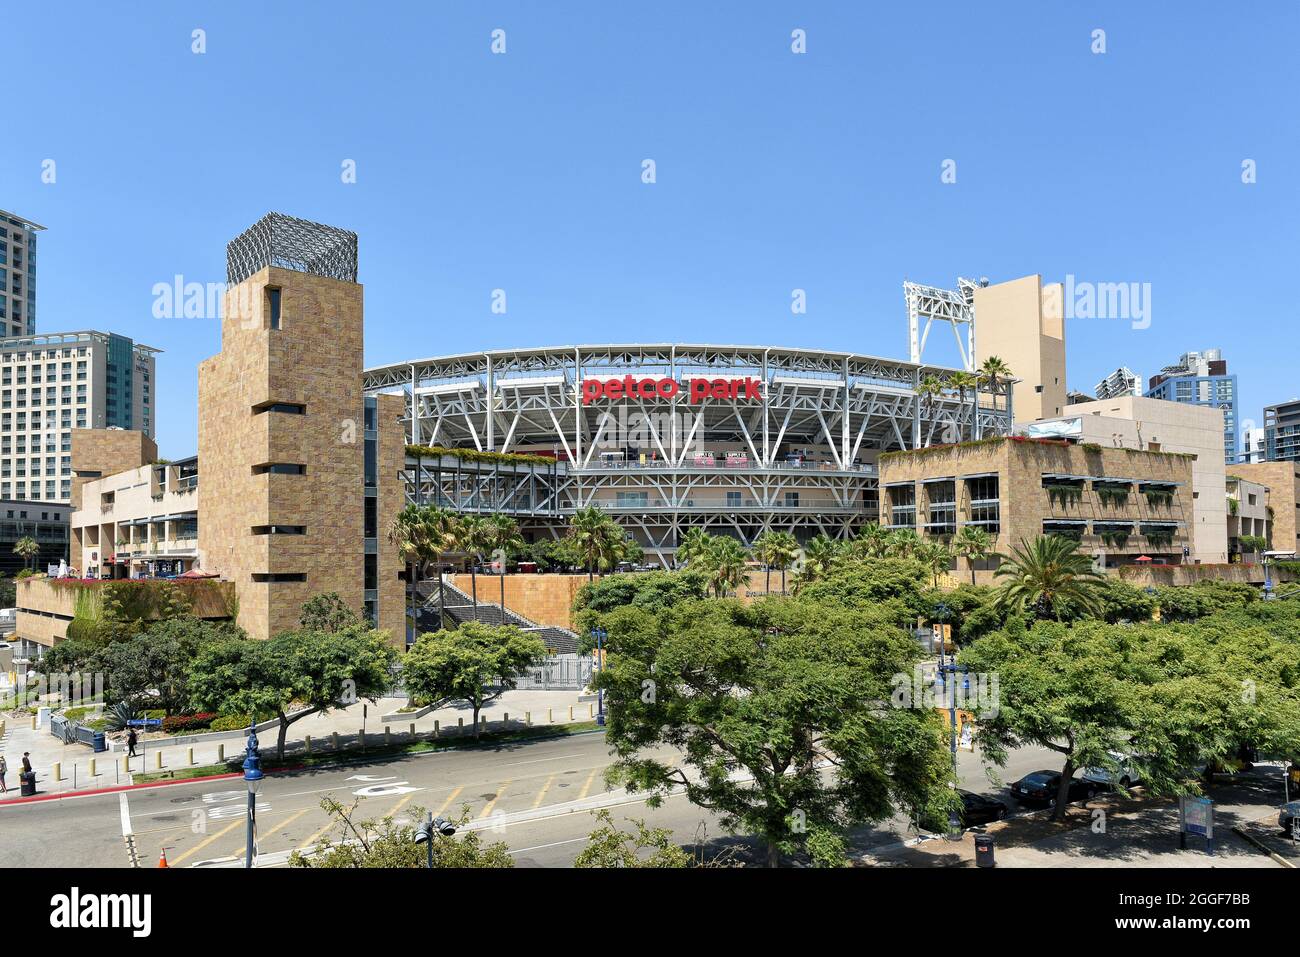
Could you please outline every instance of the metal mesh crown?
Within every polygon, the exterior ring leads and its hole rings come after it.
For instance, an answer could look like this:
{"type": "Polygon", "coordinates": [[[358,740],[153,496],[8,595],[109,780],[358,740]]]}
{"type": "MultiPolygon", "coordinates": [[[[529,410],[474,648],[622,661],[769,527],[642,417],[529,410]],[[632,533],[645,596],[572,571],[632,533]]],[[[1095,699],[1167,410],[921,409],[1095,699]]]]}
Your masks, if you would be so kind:
{"type": "Polygon", "coordinates": [[[357,233],[277,213],[269,213],[227,245],[227,282],[231,285],[241,282],[262,269],[272,266],[355,283],[357,279],[358,257],[357,233]]]}

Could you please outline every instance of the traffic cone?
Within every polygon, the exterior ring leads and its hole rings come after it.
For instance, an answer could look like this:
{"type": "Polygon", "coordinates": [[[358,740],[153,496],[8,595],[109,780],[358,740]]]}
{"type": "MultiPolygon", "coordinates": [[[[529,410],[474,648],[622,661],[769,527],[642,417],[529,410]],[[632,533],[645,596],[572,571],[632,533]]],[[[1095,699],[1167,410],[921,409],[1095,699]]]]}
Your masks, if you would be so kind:
{"type": "Polygon", "coordinates": [[[165,847],[161,851],[160,858],[158,864],[158,868],[168,868],[169,866],[166,856],[165,847]]]}

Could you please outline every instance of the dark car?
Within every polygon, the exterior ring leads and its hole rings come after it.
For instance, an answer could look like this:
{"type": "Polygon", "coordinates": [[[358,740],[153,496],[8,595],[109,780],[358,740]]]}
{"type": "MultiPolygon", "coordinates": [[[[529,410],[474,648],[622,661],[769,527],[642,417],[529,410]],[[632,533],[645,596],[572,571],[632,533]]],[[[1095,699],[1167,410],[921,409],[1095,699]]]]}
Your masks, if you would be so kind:
{"type": "Polygon", "coordinates": [[[971,826],[989,823],[1003,819],[1009,811],[1008,807],[1002,802],[987,796],[959,789],[958,794],[962,804],[962,823],[966,826],[971,826]]]}
{"type": "MultiPolygon", "coordinates": [[[[1010,792],[1016,800],[1026,804],[1050,804],[1056,799],[1061,779],[1060,771],[1040,770],[1027,775],[1011,785],[1010,792]]],[[[1072,801],[1086,799],[1092,795],[1094,788],[1081,779],[1071,778],[1068,789],[1068,800],[1072,801]]]]}

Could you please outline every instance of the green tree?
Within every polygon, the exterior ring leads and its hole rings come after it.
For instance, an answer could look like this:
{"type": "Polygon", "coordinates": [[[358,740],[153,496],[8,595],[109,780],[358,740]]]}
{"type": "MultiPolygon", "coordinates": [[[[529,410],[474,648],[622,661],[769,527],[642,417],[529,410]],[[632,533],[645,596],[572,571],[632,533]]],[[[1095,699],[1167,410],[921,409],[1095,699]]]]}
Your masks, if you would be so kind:
{"type": "Polygon", "coordinates": [[[914,559],[886,558],[869,561],[848,561],[836,563],[820,578],[801,589],[798,597],[802,600],[864,612],[876,611],[900,626],[929,609],[927,591],[930,585],[926,568],[914,559]]]}
{"type": "Polygon", "coordinates": [[[524,548],[525,544],[517,523],[513,518],[500,514],[493,514],[486,519],[484,529],[485,546],[492,557],[492,561],[498,565],[498,572],[500,592],[500,604],[503,614],[506,608],[504,583],[507,563],[524,548]]]}
{"type": "Polygon", "coordinates": [[[673,841],[671,830],[648,827],[643,820],[634,819],[630,821],[636,831],[630,832],[619,829],[613,822],[612,816],[608,810],[602,809],[593,813],[600,825],[589,835],[587,846],[579,853],[572,866],[576,868],[686,868],[692,866],[692,857],[673,841]]]}
{"type": "Polygon", "coordinates": [[[457,520],[454,533],[457,551],[467,554],[471,576],[471,595],[475,618],[477,621],[477,568],[489,540],[490,533],[485,518],[475,515],[464,515],[457,520]]]}
{"type": "Polygon", "coordinates": [[[975,401],[971,404],[972,428],[972,439],[980,439],[978,416],[978,391],[981,380],[977,374],[964,371],[958,371],[951,374],[948,379],[949,386],[957,390],[960,403],[965,406],[968,392],[975,401]]]}
{"type": "Polygon", "coordinates": [[[1029,611],[1038,617],[1060,620],[1070,613],[1096,614],[1101,606],[1097,589],[1104,576],[1093,568],[1090,557],[1078,551],[1077,542],[1066,537],[1047,535],[1028,541],[1023,540],[1010,557],[1004,557],[995,573],[995,578],[1004,579],[1000,587],[999,600],[1004,607],[1021,613],[1029,611]]]}
{"type": "Polygon", "coordinates": [[[169,715],[184,712],[190,703],[190,669],[194,661],[208,648],[225,642],[246,640],[246,635],[237,627],[228,623],[216,623],[190,617],[161,620],[153,623],[144,631],[125,640],[112,642],[101,646],[92,657],[90,668],[103,674],[112,701],[128,701],[139,708],[163,708],[169,715]]]}
{"type": "Polygon", "coordinates": [[[278,720],[277,757],[283,759],[288,727],[305,717],[355,703],[362,699],[373,702],[388,691],[396,655],[385,633],[357,625],[337,632],[289,631],[265,641],[226,641],[207,648],[195,658],[189,676],[193,707],[225,714],[275,716],[278,720]]]}
{"type": "Polygon", "coordinates": [[[902,527],[891,531],[886,554],[892,557],[903,558],[913,558],[923,543],[922,539],[915,529],[908,527],[902,527]]]}
{"type": "Polygon", "coordinates": [[[917,384],[916,391],[922,402],[922,417],[930,421],[926,442],[929,446],[934,430],[934,408],[935,400],[944,393],[944,385],[935,375],[927,375],[917,384]]]}
{"type": "Polygon", "coordinates": [[[24,559],[24,567],[31,568],[35,559],[40,553],[40,546],[32,536],[23,536],[17,540],[13,547],[13,553],[24,559]]]}
{"type": "Polygon", "coordinates": [[[730,599],[685,603],[656,615],[637,608],[622,608],[608,614],[608,661],[594,681],[607,694],[607,739],[617,758],[609,781],[648,792],[653,807],[667,790],[680,785],[692,803],[718,812],[727,830],[755,834],[767,843],[769,865],[776,866],[783,854],[806,852],[818,863],[839,863],[846,828],[889,818],[897,808],[918,809],[949,803],[949,763],[934,709],[888,708],[893,676],[911,672],[920,650],[907,633],[870,614],[795,599],[767,598],[748,606],[730,599]]]}
{"type": "Polygon", "coordinates": [[[330,592],[314,596],[302,605],[299,621],[299,626],[302,630],[332,633],[362,625],[361,617],[336,593],[330,592]]]}
{"type": "Polygon", "coordinates": [[[747,566],[747,554],[742,543],[728,536],[717,536],[712,539],[705,554],[698,560],[709,579],[710,586],[716,596],[720,598],[739,588],[746,578],[747,566]]]}
{"type": "Polygon", "coordinates": [[[765,566],[765,593],[770,595],[771,573],[774,568],[782,573],[781,592],[785,592],[785,572],[798,557],[798,545],[793,533],[768,529],[755,538],[752,548],[754,557],[765,566]]]}
{"type": "Polygon", "coordinates": [[[448,699],[465,700],[472,708],[475,737],[480,735],[479,715],[484,704],[501,691],[516,688],[519,673],[546,657],[546,647],[541,640],[512,626],[491,626],[477,622],[465,622],[457,630],[423,634],[405,655],[402,669],[405,686],[414,699],[429,702],[448,699]]]}
{"type": "Polygon", "coordinates": [[[409,629],[415,629],[420,584],[428,578],[431,569],[438,568],[439,608],[440,624],[445,601],[441,564],[446,554],[454,550],[456,546],[457,516],[449,510],[433,505],[410,505],[404,507],[394,520],[388,532],[389,542],[395,547],[402,562],[408,566],[408,591],[410,596],[409,629]]]}
{"type": "Polygon", "coordinates": [[[681,538],[675,551],[675,560],[679,567],[687,565],[692,561],[705,553],[712,538],[710,534],[701,527],[691,527],[681,538]]]}
{"type": "Polygon", "coordinates": [[[589,582],[593,579],[595,572],[610,570],[615,566],[625,552],[625,536],[621,527],[596,506],[589,506],[576,512],[570,522],[568,536],[576,553],[587,570],[589,582]]]}
{"type": "Polygon", "coordinates": [[[944,542],[936,540],[924,540],[915,550],[915,559],[925,567],[932,577],[933,583],[937,588],[939,575],[947,571],[952,560],[952,549],[944,542]]]}
{"type": "Polygon", "coordinates": [[[971,577],[971,584],[975,585],[975,563],[988,555],[992,548],[992,540],[987,531],[977,525],[966,525],[961,528],[952,543],[956,554],[966,559],[968,564],[971,577]]]}
{"type": "MultiPolygon", "coordinates": [[[[400,824],[390,815],[377,819],[356,820],[357,802],[347,807],[327,796],[320,804],[338,828],[337,841],[327,837],[316,843],[308,855],[296,850],[290,857],[289,866],[296,868],[341,869],[378,868],[427,868],[429,858],[429,846],[417,842],[417,828],[410,824],[400,824]]],[[[512,868],[514,864],[507,845],[501,842],[484,845],[481,834],[472,830],[462,830],[452,838],[434,835],[432,865],[435,869],[512,868]]],[[[408,817],[422,821],[427,813],[424,808],[412,807],[408,817]]],[[[453,824],[463,826],[469,819],[467,805],[453,824]]]]}
{"type": "Polygon", "coordinates": [[[870,522],[865,525],[853,542],[853,551],[856,558],[880,558],[885,556],[888,552],[891,534],[889,529],[875,522],[870,522]]]}
{"type": "Polygon", "coordinates": [[[794,594],[798,594],[825,575],[845,556],[845,550],[842,544],[824,533],[820,533],[808,540],[803,549],[794,578],[793,587],[794,594]]]}
{"type": "Polygon", "coordinates": [[[1013,376],[1013,372],[1005,361],[996,356],[989,356],[984,361],[977,373],[981,383],[989,386],[993,396],[993,408],[997,409],[997,395],[1000,390],[1013,376]]]}

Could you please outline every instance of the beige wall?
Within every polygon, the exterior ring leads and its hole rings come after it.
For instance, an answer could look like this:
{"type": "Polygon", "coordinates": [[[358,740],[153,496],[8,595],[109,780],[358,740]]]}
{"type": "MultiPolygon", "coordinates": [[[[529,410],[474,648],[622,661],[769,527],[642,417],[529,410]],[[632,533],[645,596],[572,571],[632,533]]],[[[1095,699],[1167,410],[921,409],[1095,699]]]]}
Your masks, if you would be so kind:
{"type": "MultiPolygon", "coordinates": [[[[587,575],[541,574],[516,574],[505,575],[505,604],[508,609],[538,624],[572,629],[572,603],[579,589],[588,583],[587,575]]],[[[500,579],[496,576],[480,574],[478,578],[478,596],[480,600],[495,603],[500,602],[500,579]]],[[[471,578],[468,574],[448,575],[448,580],[467,594],[471,593],[471,578]]],[[[593,579],[598,581],[602,577],[598,575],[593,579]]]]}
{"type": "Polygon", "coordinates": [[[199,371],[199,453],[204,500],[199,540],[206,568],[236,582],[240,598],[239,625],[261,639],[296,626],[301,604],[318,593],[334,591],[354,610],[363,608],[364,410],[361,381],[363,348],[363,291],[358,284],[273,267],[262,270],[226,292],[221,354],[202,362],[199,371]],[[265,291],[269,285],[282,289],[282,327],[271,330],[265,291]],[[306,465],[306,474],[253,474],[253,466],[271,463],[306,465]],[[305,535],[254,535],[254,525],[306,526],[305,535]],[[272,402],[304,404],[306,415],[254,411],[255,406],[272,402]],[[258,582],[253,576],[269,574],[305,575],[305,581],[258,582]]]}
{"type": "MultiPolygon", "coordinates": [[[[950,477],[956,484],[957,526],[973,521],[971,490],[977,476],[992,472],[998,476],[1000,530],[994,538],[994,551],[1009,553],[1014,547],[1043,533],[1044,519],[1089,522],[1080,549],[1095,557],[1108,556],[1124,561],[1145,553],[1181,561],[1181,547],[1191,541],[1188,535],[1191,517],[1191,459],[1183,456],[1112,449],[1092,451],[1076,445],[1002,439],[964,445],[882,455],[880,469],[882,523],[890,524],[892,505],[899,500],[899,484],[912,488],[917,506],[918,533],[927,520],[929,487],[922,480],[950,477]],[[1136,487],[1124,505],[1103,505],[1090,482],[1086,482],[1079,503],[1052,502],[1043,482],[1044,473],[1175,483],[1174,499],[1170,506],[1151,506],[1136,487]],[[1138,525],[1145,521],[1186,523],[1176,530],[1171,545],[1154,547],[1145,541],[1138,525]],[[1124,546],[1108,546],[1090,529],[1096,521],[1134,524],[1130,537],[1124,546]]],[[[969,576],[965,561],[954,575],[969,576]]]]}
{"type": "Polygon", "coordinates": [[[1063,419],[1080,417],[1085,441],[1106,446],[1194,454],[1196,458],[1192,466],[1194,539],[1192,560],[1204,563],[1227,562],[1227,507],[1225,497],[1225,469],[1222,452],[1222,414],[1214,409],[1157,399],[1129,396],[1072,405],[1063,419]]]}
{"type": "Polygon", "coordinates": [[[1063,293],[1059,284],[1042,287],[1040,275],[1035,275],[976,289],[974,299],[975,321],[975,357],[977,366],[990,356],[997,356],[1007,363],[1018,382],[1013,387],[1013,412],[1016,419],[1033,420],[1062,414],[1066,405],[1065,334],[1063,293]]]}
{"type": "Polygon", "coordinates": [[[1232,474],[1265,485],[1269,488],[1269,503],[1273,510],[1272,549],[1280,551],[1291,551],[1300,549],[1300,463],[1290,462],[1269,462],[1250,464],[1235,464],[1231,466],[1232,474]]]}
{"type": "Polygon", "coordinates": [[[405,571],[395,548],[388,540],[388,532],[405,503],[405,483],[400,473],[404,470],[406,438],[400,420],[405,410],[405,398],[399,394],[382,394],[376,397],[377,411],[378,467],[376,544],[378,581],[377,608],[378,627],[388,631],[397,647],[405,647],[405,584],[400,576],[405,571]]]}
{"type": "Polygon", "coordinates": [[[80,489],[87,481],[145,465],[159,458],[155,441],[141,431],[94,429],[74,429],[71,433],[71,465],[73,472],[70,502],[74,509],[80,506],[80,489]]]}
{"type": "MultiPolygon", "coordinates": [[[[17,602],[15,636],[48,646],[65,639],[68,624],[75,617],[78,589],[101,588],[100,584],[60,584],[43,577],[32,577],[16,582],[17,602]]],[[[207,580],[200,580],[192,583],[177,582],[190,598],[192,613],[195,617],[213,620],[228,620],[234,584],[207,580]]]]}
{"type": "Polygon", "coordinates": [[[81,507],[73,512],[70,519],[72,541],[71,564],[84,575],[97,576],[107,571],[108,556],[126,551],[135,556],[153,558],[183,558],[189,566],[197,555],[197,538],[181,534],[179,520],[155,521],[146,526],[127,524],[140,519],[158,519],[170,515],[183,515],[197,520],[199,491],[193,486],[181,490],[177,466],[144,466],[85,482],[80,489],[81,507]],[[116,546],[120,538],[131,542],[124,549],[116,546]],[[104,501],[110,495],[111,503],[104,501]]]}

